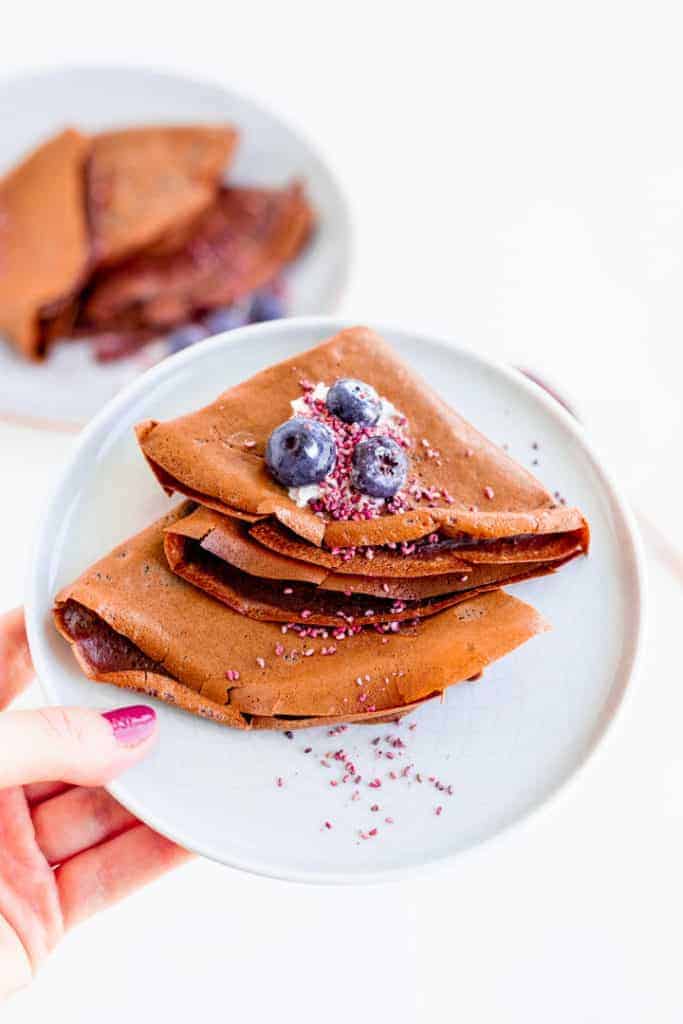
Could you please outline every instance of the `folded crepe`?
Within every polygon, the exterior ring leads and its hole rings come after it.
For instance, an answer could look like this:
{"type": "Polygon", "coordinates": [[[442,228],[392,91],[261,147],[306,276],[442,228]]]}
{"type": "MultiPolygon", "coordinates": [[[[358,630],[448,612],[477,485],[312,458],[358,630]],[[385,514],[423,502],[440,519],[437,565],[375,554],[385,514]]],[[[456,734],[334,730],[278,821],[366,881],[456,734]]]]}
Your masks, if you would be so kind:
{"type": "Polygon", "coordinates": [[[580,510],[563,506],[535,478],[454,411],[372,331],[359,327],[346,330],[316,347],[269,368],[220,395],[210,406],[168,422],[147,421],[137,426],[138,443],[160,483],[169,494],[176,491],[216,511],[252,522],[251,535],[273,550],[341,572],[376,573],[364,548],[372,549],[374,566],[380,553],[396,565],[391,572],[382,565],[382,575],[422,575],[447,572],[475,562],[561,561],[588,549],[589,528],[580,510]],[[318,384],[329,386],[341,376],[356,378],[374,386],[379,394],[403,414],[410,437],[410,468],[400,510],[390,503],[370,517],[335,518],[332,514],[300,504],[269,473],[263,456],[271,430],[293,415],[293,404],[318,384]],[[410,544],[434,534],[439,542],[432,553],[391,552],[387,544],[410,544]],[[364,568],[346,559],[362,555],[364,568]],[[414,566],[401,571],[400,563],[414,566]]]}
{"type": "Polygon", "coordinates": [[[249,529],[250,536],[273,551],[345,573],[407,577],[422,575],[437,575],[447,572],[466,571],[471,564],[484,563],[528,563],[565,560],[584,551],[583,531],[579,530],[555,534],[524,535],[496,540],[476,539],[470,536],[464,541],[449,537],[447,533],[429,535],[438,539],[434,542],[422,543],[418,541],[391,547],[387,546],[338,549],[329,550],[306,542],[278,522],[268,520],[252,524],[249,529]]]}
{"type": "Polygon", "coordinates": [[[87,137],[72,129],[67,129],[38,148],[0,182],[0,331],[26,358],[39,359],[44,355],[46,341],[44,327],[46,322],[61,315],[82,283],[88,267],[89,245],[85,203],[84,165],[91,142],[87,137]]]}
{"type": "Polygon", "coordinates": [[[93,238],[93,252],[96,265],[110,265],[158,241],[166,233],[193,220],[212,203],[219,187],[222,175],[236,152],[238,133],[231,125],[206,125],[143,127],[103,133],[95,136],[88,164],[88,206],[93,238]]]}
{"type": "Polygon", "coordinates": [[[464,571],[421,577],[397,578],[373,576],[365,577],[334,572],[275,553],[263,547],[250,536],[248,525],[200,507],[165,528],[164,549],[170,567],[175,573],[242,614],[256,619],[309,626],[327,625],[343,632],[350,626],[384,626],[424,617],[498,587],[553,572],[557,563],[550,561],[527,564],[464,566],[464,571]]]}
{"type": "Polygon", "coordinates": [[[118,547],[56,596],[55,625],[69,643],[86,676],[163,699],[189,711],[238,728],[276,728],[379,719],[402,714],[456,682],[478,675],[485,667],[548,626],[533,608],[499,590],[471,599],[383,637],[370,628],[348,638],[331,654],[329,641],[320,630],[315,637],[283,632],[277,623],[257,621],[232,610],[170,571],[164,553],[164,532],[189,511],[185,505],[118,547]]]}
{"type": "Polygon", "coordinates": [[[296,256],[309,235],[313,220],[312,211],[299,184],[280,189],[223,188],[200,216],[153,247],[110,270],[99,273],[91,283],[81,311],[79,325],[83,330],[140,332],[146,330],[159,331],[190,321],[211,308],[230,305],[273,279],[282,268],[296,256]]]}

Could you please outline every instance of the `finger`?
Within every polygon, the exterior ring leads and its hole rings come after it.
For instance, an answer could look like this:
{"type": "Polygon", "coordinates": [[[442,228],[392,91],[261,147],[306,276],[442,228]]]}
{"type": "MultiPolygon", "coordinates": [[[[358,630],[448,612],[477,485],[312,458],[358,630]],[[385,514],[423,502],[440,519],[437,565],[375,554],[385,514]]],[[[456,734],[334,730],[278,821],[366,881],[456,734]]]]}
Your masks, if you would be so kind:
{"type": "Polygon", "coordinates": [[[99,785],[111,779],[136,762],[150,750],[156,735],[156,716],[153,709],[144,705],[136,705],[101,714],[91,709],[75,708],[49,708],[27,711],[6,712],[0,716],[0,787],[48,781],[58,779],[78,785],[99,785]]]}
{"type": "Polygon", "coordinates": [[[187,861],[192,856],[188,852],[144,825],[137,825],[117,837],[74,857],[56,869],[55,876],[60,895],[64,923],[67,928],[102,910],[171,869],[187,861]]]}
{"type": "Polygon", "coordinates": [[[53,865],[64,861],[99,843],[120,833],[136,824],[136,818],[126,810],[105,790],[99,787],[86,788],[75,787],[60,795],[39,804],[32,812],[36,840],[48,862],[53,865]]]}
{"type": "Polygon", "coordinates": [[[26,635],[23,609],[17,608],[0,615],[0,709],[6,707],[30,682],[34,673],[26,635]]]}
{"type": "Polygon", "coordinates": [[[14,929],[0,915],[0,1001],[14,992],[28,985],[32,979],[32,966],[26,950],[14,929]]]}
{"type": "Polygon", "coordinates": [[[33,966],[40,964],[59,940],[63,932],[61,909],[54,881],[53,873],[35,842],[32,821],[23,790],[19,787],[0,789],[0,918],[4,918],[20,938],[33,966]]]}
{"type": "Polygon", "coordinates": [[[29,805],[33,807],[42,801],[47,800],[64,792],[71,788],[68,783],[58,781],[54,782],[42,782],[30,784],[24,787],[24,792],[29,805]]]}

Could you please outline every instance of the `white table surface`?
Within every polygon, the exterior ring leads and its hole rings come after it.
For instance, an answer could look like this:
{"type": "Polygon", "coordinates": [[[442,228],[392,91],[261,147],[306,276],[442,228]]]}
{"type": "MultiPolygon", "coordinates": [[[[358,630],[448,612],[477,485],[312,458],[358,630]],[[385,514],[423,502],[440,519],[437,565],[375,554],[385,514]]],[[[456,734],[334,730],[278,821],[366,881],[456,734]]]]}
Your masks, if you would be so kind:
{"type": "MultiPolygon", "coordinates": [[[[50,6],[13,5],[1,36],[2,73],[57,63],[148,63],[224,80],[279,109],[321,146],[349,194],[357,228],[357,259],[341,313],[415,324],[453,335],[491,355],[545,372],[573,394],[589,428],[637,509],[673,543],[681,509],[683,166],[680,41],[675,4],[422,4],[274,2],[174,5],[123,0],[96,13],[91,4],[64,1],[50,6]]],[[[209,1018],[255,1021],[446,1021],[580,1024],[682,1021],[680,926],[683,909],[683,690],[678,645],[681,623],[681,582],[649,538],[650,630],[643,670],[626,715],[572,792],[520,830],[431,880],[370,889],[318,889],[251,878],[200,860],[71,934],[34,986],[2,1008],[9,1024],[57,1019],[76,1023],[209,1018]]],[[[0,425],[0,532],[3,538],[0,608],[20,602],[36,511],[72,442],[68,437],[0,425]]],[[[34,687],[24,702],[40,700],[34,687]]]]}

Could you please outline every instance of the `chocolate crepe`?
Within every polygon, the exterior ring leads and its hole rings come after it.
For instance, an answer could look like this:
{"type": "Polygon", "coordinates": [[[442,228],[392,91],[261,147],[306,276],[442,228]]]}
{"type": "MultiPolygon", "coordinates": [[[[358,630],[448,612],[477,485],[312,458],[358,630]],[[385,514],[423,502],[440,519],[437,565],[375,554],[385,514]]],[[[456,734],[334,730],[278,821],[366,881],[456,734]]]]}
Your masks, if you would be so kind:
{"type": "Polygon", "coordinates": [[[79,322],[82,329],[114,331],[160,331],[190,321],[206,310],[231,304],[268,282],[297,255],[311,230],[312,212],[300,185],[295,184],[283,189],[222,188],[206,210],[186,227],[168,236],[158,245],[95,277],[86,295],[79,322]]]}
{"type": "Polygon", "coordinates": [[[408,587],[393,591],[387,579],[337,575],[274,553],[252,541],[245,526],[202,507],[165,529],[164,547],[169,566],[175,573],[240,613],[259,620],[343,628],[352,625],[378,625],[422,618],[491,589],[555,571],[552,561],[527,565],[472,567],[464,572],[410,579],[408,587]]]}
{"type": "Polygon", "coordinates": [[[26,357],[37,360],[44,355],[45,342],[42,320],[60,315],[80,285],[88,264],[89,246],[84,195],[84,163],[90,143],[87,137],[72,129],[67,129],[34,151],[0,182],[0,332],[26,357]]]}
{"type": "Polygon", "coordinates": [[[110,265],[159,240],[165,233],[191,221],[212,203],[224,171],[235,154],[239,134],[229,125],[177,126],[143,127],[102,133],[95,137],[88,165],[88,201],[93,240],[93,255],[97,265],[110,265]]]}
{"type": "MultiPolygon", "coordinates": [[[[196,412],[165,423],[150,420],[137,426],[138,441],[153,471],[168,493],[179,492],[227,515],[235,511],[261,517],[272,517],[312,545],[329,550],[414,541],[432,534],[472,543],[503,538],[571,534],[566,546],[588,550],[588,525],[579,510],[560,506],[537,480],[444,403],[375,333],[363,327],[349,329],[312,349],[269,368],[222,394],[214,403],[196,412]],[[369,518],[334,519],[297,505],[269,474],[264,462],[265,443],[274,428],[292,415],[291,401],[302,397],[302,381],[331,385],[340,376],[354,377],[369,383],[405,415],[412,440],[406,509],[369,518]]],[[[511,559],[528,557],[525,544],[509,549],[511,559]]],[[[255,535],[263,524],[254,526],[255,535]]]]}
{"type": "Polygon", "coordinates": [[[533,608],[500,591],[482,595],[385,637],[369,629],[344,641],[336,655],[325,654],[330,645],[323,639],[282,633],[278,625],[241,616],[175,575],[169,570],[163,551],[164,530],[188,511],[183,506],[115,549],[57,595],[54,620],[89,677],[144,692],[242,729],[251,725],[251,716],[307,719],[307,724],[322,724],[336,716],[347,720],[400,713],[458,681],[474,676],[490,663],[548,626],[533,608]]]}
{"type": "Polygon", "coordinates": [[[447,538],[425,545],[415,545],[410,555],[401,547],[379,547],[330,551],[303,541],[292,532],[273,520],[254,523],[249,530],[250,536],[275,552],[343,573],[356,573],[371,576],[407,577],[425,575],[438,575],[449,572],[466,571],[476,562],[503,563],[510,562],[527,563],[564,560],[584,550],[582,530],[555,535],[527,535],[493,541],[485,540],[464,543],[447,538]]]}

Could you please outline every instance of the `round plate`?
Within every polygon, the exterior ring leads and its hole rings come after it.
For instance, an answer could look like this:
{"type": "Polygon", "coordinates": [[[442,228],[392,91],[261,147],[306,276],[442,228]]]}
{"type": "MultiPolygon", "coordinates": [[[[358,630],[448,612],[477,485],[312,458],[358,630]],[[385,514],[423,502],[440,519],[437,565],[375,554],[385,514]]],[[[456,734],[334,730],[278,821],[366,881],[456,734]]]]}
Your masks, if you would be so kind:
{"type": "MultiPolygon", "coordinates": [[[[237,157],[229,172],[230,181],[260,185],[282,185],[297,177],[304,182],[318,218],[318,228],[304,252],[286,273],[289,312],[292,316],[332,313],[340,297],[350,266],[351,227],[346,203],[332,174],[311,146],[284,122],[246,98],[215,84],[195,81],[177,75],[136,68],[77,68],[51,71],[0,82],[0,176],[32,148],[69,123],[88,132],[131,125],[195,122],[231,122],[242,132],[237,157]]],[[[75,428],[96,413],[104,403],[153,361],[153,348],[107,365],[94,363],[88,341],[55,346],[45,364],[27,364],[0,338],[0,416],[75,428]]]]}
{"type": "MultiPolygon", "coordinates": [[[[642,569],[631,517],[581,430],[566,412],[523,376],[446,341],[413,331],[377,326],[378,332],[450,403],[522,464],[533,468],[546,485],[583,509],[593,528],[591,556],[574,561],[555,576],[511,588],[551,620],[553,631],[535,638],[489,669],[481,680],[451,687],[443,703],[433,702],[396,726],[353,726],[331,736],[327,729],[305,730],[292,735],[236,732],[159,704],[161,735],[156,751],[109,788],[136,815],[180,843],[226,864],[267,875],[317,882],[378,881],[441,862],[493,836],[544,803],[578,769],[603,734],[621,702],[632,673],[641,638],[642,569]],[[352,757],[362,782],[347,781],[333,751],[343,748],[352,757]],[[377,735],[394,758],[379,757],[372,741],[377,735]]],[[[50,619],[54,594],[112,547],[165,512],[170,505],[144,462],[133,437],[133,424],[148,417],[166,419],[195,409],[260,369],[318,343],[350,323],[328,318],[301,318],[241,329],[205,342],[154,367],[109,404],[84,431],[43,514],[31,573],[27,611],[31,649],[47,699],[54,704],[81,704],[104,709],[122,703],[129,695],[85,680],[50,619]]]]}

